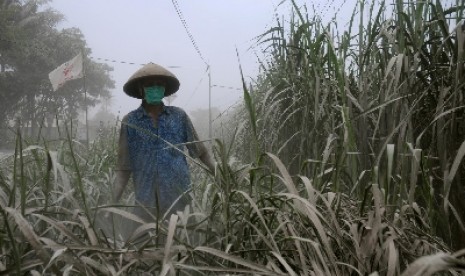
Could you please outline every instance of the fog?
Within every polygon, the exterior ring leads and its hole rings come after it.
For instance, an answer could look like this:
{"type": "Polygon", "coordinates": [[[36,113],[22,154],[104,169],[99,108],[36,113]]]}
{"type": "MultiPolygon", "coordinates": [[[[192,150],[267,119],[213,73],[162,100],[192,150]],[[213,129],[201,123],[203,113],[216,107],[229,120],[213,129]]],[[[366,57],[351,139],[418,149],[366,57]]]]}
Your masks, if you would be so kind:
{"type": "MultiPolygon", "coordinates": [[[[291,11],[291,1],[263,0],[257,1],[242,0],[226,1],[209,0],[195,1],[150,1],[142,0],[128,1],[118,0],[82,1],[54,0],[49,5],[65,16],[65,21],[58,28],[77,27],[82,31],[92,52],[93,59],[102,63],[104,58],[116,62],[106,62],[115,69],[111,74],[117,85],[112,92],[113,97],[111,109],[115,113],[125,114],[136,108],[140,102],[125,95],[122,87],[132,73],[139,69],[141,64],[153,62],[169,68],[180,80],[181,86],[176,96],[170,103],[190,111],[209,108],[209,82],[207,70],[207,63],[211,68],[211,105],[222,111],[241,100],[243,91],[236,89],[242,87],[239,69],[239,60],[247,82],[255,78],[259,72],[258,58],[264,58],[261,47],[256,42],[256,37],[276,25],[276,18],[288,17],[291,11]],[[185,21],[189,32],[194,39],[197,51],[179,17],[175,7],[176,2],[185,21]],[[236,48],[240,58],[236,56],[236,48]],[[139,65],[131,65],[127,63],[135,63],[139,65]]],[[[307,5],[312,5],[325,16],[326,12],[331,14],[343,4],[351,10],[354,3],[318,1],[307,5]]],[[[306,1],[297,1],[300,5],[306,1]]]]}
{"type": "Polygon", "coordinates": [[[203,58],[200,57],[183,26],[172,1],[124,1],[120,0],[92,1],[88,0],[80,1],[56,0],[51,3],[51,7],[65,15],[66,19],[58,28],[77,27],[82,31],[92,52],[94,60],[103,62],[102,58],[116,61],[107,63],[114,68],[112,75],[117,87],[112,92],[113,97],[111,110],[116,113],[120,112],[124,114],[137,107],[141,101],[129,97],[124,94],[122,87],[132,73],[139,69],[141,64],[153,62],[169,68],[180,80],[181,87],[171,104],[190,110],[208,108],[209,92],[209,81],[207,71],[207,62],[211,67],[211,99],[212,105],[223,110],[241,98],[241,91],[220,86],[235,88],[241,87],[238,59],[235,52],[237,48],[245,75],[254,78],[258,72],[257,49],[251,47],[256,44],[254,38],[264,32],[272,24],[275,5],[272,1],[180,1],[178,5],[197,47],[203,58]],[[135,62],[137,65],[126,64],[135,62]]]}
{"type": "MultiPolygon", "coordinates": [[[[259,43],[257,38],[272,28],[278,26],[278,19],[283,26],[288,26],[294,2],[299,6],[306,5],[309,17],[321,17],[324,25],[333,20],[333,24],[347,24],[356,4],[356,0],[334,1],[284,1],[272,0],[250,1],[243,0],[227,1],[202,0],[196,1],[150,1],[144,0],[128,1],[118,0],[82,1],[52,0],[40,5],[41,9],[52,8],[65,18],[56,26],[59,34],[62,29],[78,28],[83,35],[93,63],[105,63],[113,69],[108,72],[104,70],[92,71],[93,66],[86,69],[88,79],[103,77],[110,83],[107,73],[115,82],[115,88],[108,90],[112,85],[96,87],[89,89],[102,100],[102,105],[89,109],[89,119],[87,123],[82,110],[78,122],[77,133],[89,133],[84,128],[89,124],[96,129],[103,117],[113,118],[121,117],[140,105],[140,101],[126,95],[122,88],[127,79],[145,63],[154,62],[171,70],[181,82],[180,90],[165,102],[185,109],[194,120],[194,124],[200,129],[205,129],[209,124],[207,115],[211,102],[212,123],[223,121],[215,119],[218,114],[228,114],[232,107],[242,102],[242,83],[239,67],[241,67],[247,84],[253,83],[259,74],[259,62],[267,59],[264,48],[272,42],[259,43]],[[112,99],[106,100],[109,92],[112,99]]],[[[20,119],[24,127],[29,127],[30,135],[44,126],[51,127],[54,123],[52,114],[60,103],[57,99],[67,97],[66,101],[83,107],[84,101],[79,103],[77,99],[73,99],[73,91],[77,91],[76,83],[69,81],[64,89],[55,91],[36,105],[48,109],[36,118],[21,118],[25,116],[32,116],[25,105],[19,110],[5,110],[4,114],[12,115],[4,123],[3,130],[14,125],[13,118],[20,119]]],[[[30,45],[36,52],[39,48],[38,56],[47,56],[47,65],[41,65],[41,74],[45,75],[52,68],[72,59],[77,54],[72,44],[60,43],[55,52],[48,49],[41,49],[39,43],[33,41],[30,45]]],[[[15,104],[20,98],[4,103],[5,108],[15,104]]],[[[9,43],[17,43],[22,40],[11,35],[9,43]]],[[[69,115],[78,110],[69,107],[69,115]]],[[[31,77],[36,70],[31,67],[31,77]]],[[[41,77],[36,83],[46,80],[41,77]]],[[[12,70],[6,66],[1,70],[12,70]]],[[[55,28],[55,23],[50,23],[51,27],[55,28]]],[[[78,138],[87,140],[87,136],[78,138]]]]}

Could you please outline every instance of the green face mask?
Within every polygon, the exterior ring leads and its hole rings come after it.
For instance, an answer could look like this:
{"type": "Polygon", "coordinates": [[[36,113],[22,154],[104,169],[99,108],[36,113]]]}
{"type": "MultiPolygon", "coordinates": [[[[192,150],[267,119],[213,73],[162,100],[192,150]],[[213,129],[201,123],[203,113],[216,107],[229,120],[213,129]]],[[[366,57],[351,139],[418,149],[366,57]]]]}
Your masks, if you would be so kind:
{"type": "Polygon", "coordinates": [[[161,103],[165,93],[165,88],[166,87],[162,86],[154,85],[156,86],[144,87],[145,97],[145,99],[148,104],[157,104],[161,103]]]}

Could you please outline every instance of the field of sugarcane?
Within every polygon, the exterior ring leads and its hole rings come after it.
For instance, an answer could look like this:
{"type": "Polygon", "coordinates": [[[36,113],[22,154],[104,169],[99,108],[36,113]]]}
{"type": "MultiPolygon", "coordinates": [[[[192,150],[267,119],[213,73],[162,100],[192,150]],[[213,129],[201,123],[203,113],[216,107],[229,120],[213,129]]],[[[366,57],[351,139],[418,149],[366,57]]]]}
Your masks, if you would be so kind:
{"type": "Polygon", "coordinates": [[[336,21],[324,24],[310,8],[299,7],[292,1],[294,9],[289,19],[277,18],[275,26],[259,38],[258,45],[267,55],[261,62],[261,72],[251,85],[243,80],[244,104],[235,110],[222,131],[222,138],[211,142],[216,164],[215,173],[209,173],[192,160],[192,189],[187,193],[193,200],[184,210],[155,219],[153,223],[139,225],[135,231],[123,233],[123,225],[141,221],[129,211],[134,199],[130,189],[118,204],[111,204],[119,126],[107,126],[88,147],[73,139],[67,125],[61,128],[62,139],[57,141],[35,141],[22,138],[18,130],[14,153],[0,158],[0,275],[9,275],[219,275],[432,275],[460,275],[465,268],[465,165],[465,112],[465,27],[463,23],[463,1],[397,1],[392,2],[358,3],[348,25],[337,26],[336,21]],[[136,237],[145,230],[149,232],[142,240],[136,237]]]}

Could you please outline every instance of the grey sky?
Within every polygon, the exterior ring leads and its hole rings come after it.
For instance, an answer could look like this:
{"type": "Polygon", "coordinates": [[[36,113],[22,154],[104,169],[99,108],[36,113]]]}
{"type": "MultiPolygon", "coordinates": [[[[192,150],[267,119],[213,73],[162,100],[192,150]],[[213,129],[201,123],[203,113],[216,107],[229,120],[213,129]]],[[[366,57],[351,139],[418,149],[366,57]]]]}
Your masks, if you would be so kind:
{"type": "MultiPolygon", "coordinates": [[[[154,62],[164,66],[179,66],[179,68],[169,68],[180,80],[181,86],[176,98],[171,104],[190,110],[201,108],[208,108],[208,80],[205,63],[201,59],[194,48],[178,16],[171,0],[81,0],[77,1],[63,0],[53,0],[50,6],[65,15],[66,21],[58,27],[77,27],[83,32],[94,57],[129,62],[141,63],[154,62]]],[[[262,56],[259,49],[252,50],[248,49],[255,44],[253,38],[261,34],[274,25],[274,14],[279,13],[288,16],[290,12],[290,1],[276,8],[279,0],[234,0],[228,1],[216,0],[177,0],[191,32],[202,54],[212,68],[212,84],[233,87],[242,87],[236,54],[236,46],[239,52],[242,66],[246,77],[255,78],[258,72],[258,65],[256,55],[262,56]]],[[[131,74],[141,66],[116,63],[107,63],[114,68],[112,76],[116,82],[116,87],[113,92],[113,111],[125,114],[139,105],[140,101],[126,96],[122,90],[122,86],[131,74]]],[[[224,110],[242,98],[242,91],[213,87],[212,94],[212,105],[224,110]]],[[[326,10],[331,14],[343,4],[347,6],[348,13],[352,13],[353,5],[354,0],[344,1],[296,1],[300,3],[314,4],[322,12],[326,10]]]]}

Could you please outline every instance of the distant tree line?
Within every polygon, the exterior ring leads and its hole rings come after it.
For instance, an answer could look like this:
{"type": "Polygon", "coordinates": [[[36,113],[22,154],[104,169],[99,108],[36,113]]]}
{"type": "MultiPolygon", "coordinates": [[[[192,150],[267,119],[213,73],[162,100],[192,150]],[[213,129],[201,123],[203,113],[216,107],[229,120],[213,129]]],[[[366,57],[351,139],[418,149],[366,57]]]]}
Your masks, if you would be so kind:
{"type": "Polygon", "coordinates": [[[52,124],[57,116],[68,119],[76,118],[79,110],[85,109],[85,105],[94,106],[102,99],[110,99],[110,89],[114,88],[114,82],[110,76],[110,72],[113,68],[105,64],[95,62],[89,59],[92,50],[88,47],[83,34],[78,28],[67,28],[59,30],[56,26],[64,19],[63,15],[48,6],[49,0],[29,0],[25,1],[13,0],[0,0],[0,128],[6,128],[15,118],[21,118],[21,124],[32,129],[52,124]],[[69,60],[79,53],[83,53],[85,73],[87,77],[68,82],[65,86],[54,92],[48,78],[48,74],[59,65],[69,60]],[[84,87],[86,87],[88,97],[86,102],[84,95],[84,87]]]}

